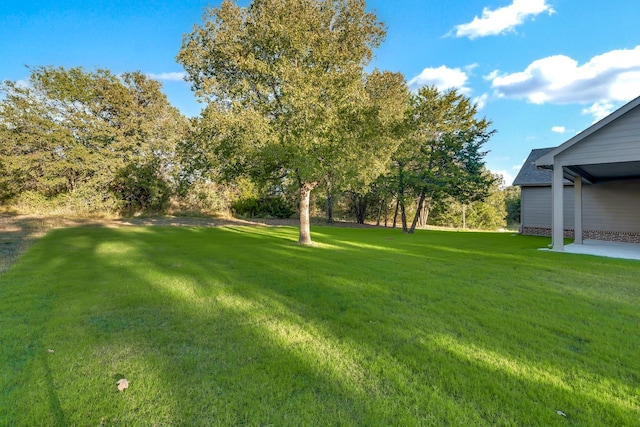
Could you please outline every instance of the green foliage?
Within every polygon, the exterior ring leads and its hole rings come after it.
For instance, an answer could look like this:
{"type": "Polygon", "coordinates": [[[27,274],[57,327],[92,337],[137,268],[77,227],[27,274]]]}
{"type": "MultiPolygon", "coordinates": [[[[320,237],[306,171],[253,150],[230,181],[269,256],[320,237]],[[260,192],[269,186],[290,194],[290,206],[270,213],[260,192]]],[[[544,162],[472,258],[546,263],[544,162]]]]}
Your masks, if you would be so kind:
{"type": "Polygon", "coordinates": [[[35,214],[43,214],[52,210],[51,202],[46,196],[39,192],[32,190],[22,192],[19,196],[14,197],[13,206],[20,211],[25,212],[29,212],[35,214]]]}
{"type": "Polygon", "coordinates": [[[230,187],[211,182],[197,181],[191,185],[181,194],[176,199],[178,205],[178,209],[183,212],[197,212],[207,214],[212,214],[224,216],[228,215],[230,209],[231,201],[234,197],[234,192],[230,187]]]}
{"type": "Polygon", "coordinates": [[[102,193],[102,188],[95,188],[90,185],[84,185],[72,193],[64,193],[53,196],[46,196],[39,192],[31,190],[23,192],[19,195],[12,198],[10,206],[17,212],[46,216],[54,215],[81,217],[87,217],[109,215],[120,211],[121,207],[121,203],[111,193],[102,193]]]}
{"type": "Polygon", "coordinates": [[[297,199],[300,218],[300,243],[311,243],[309,221],[312,191],[320,185],[326,197],[329,216],[335,199],[360,222],[378,217],[397,200],[401,206],[403,228],[411,233],[430,206],[450,197],[468,206],[486,197],[492,181],[483,168],[485,153],[482,148],[492,134],[489,120],[476,118],[476,108],[468,98],[454,90],[441,93],[433,87],[422,88],[411,96],[401,73],[365,69],[385,35],[385,28],[362,0],[254,0],[247,8],[228,0],[206,11],[201,24],[185,37],[177,60],[184,66],[195,93],[207,104],[200,117],[187,121],[168,102],[159,83],[136,71],[119,75],[100,69],[90,72],[80,68],[32,67],[28,86],[9,81],[2,83],[0,106],[0,202],[22,208],[81,213],[162,211],[172,199],[184,208],[226,212],[235,199],[237,213],[288,217],[290,200],[297,199]],[[253,194],[243,194],[246,181],[255,186],[253,194]],[[416,212],[410,231],[406,216],[416,212]]]}
{"type": "Polygon", "coordinates": [[[505,190],[505,201],[507,213],[507,222],[508,226],[513,227],[517,227],[521,222],[521,191],[520,187],[509,186],[505,190]]]}
{"type": "Polygon", "coordinates": [[[429,219],[429,224],[447,227],[476,229],[485,230],[497,230],[506,226],[505,191],[498,186],[499,181],[498,177],[494,177],[493,184],[488,190],[488,194],[483,200],[464,203],[454,198],[449,198],[441,201],[435,204],[430,212],[429,219]]]}
{"type": "Polygon", "coordinates": [[[281,196],[270,196],[261,198],[241,198],[233,202],[231,206],[234,213],[242,217],[253,218],[279,218],[283,219],[290,218],[295,212],[295,204],[281,196]]]}
{"type": "Polygon", "coordinates": [[[484,198],[494,179],[485,172],[483,146],[495,131],[488,130],[491,122],[484,118],[480,119],[476,118],[477,108],[469,98],[459,93],[455,89],[440,93],[436,87],[423,87],[412,97],[410,108],[407,113],[406,134],[403,142],[394,155],[395,172],[393,179],[395,183],[402,213],[403,230],[410,233],[414,231],[425,204],[435,203],[448,197],[452,197],[464,203],[484,198]],[[416,212],[411,227],[407,227],[406,214],[406,206],[409,200],[418,199],[416,212]]]}
{"type": "Polygon", "coordinates": [[[57,229],[38,242],[0,277],[0,367],[0,426],[59,425],[314,425],[615,426],[636,426],[640,409],[638,398],[640,295],[638,262],[539,251],[550,239],[497,233],[416,232],[412,237],[390,229],[317,228],[317,248],[296,246],[297,231],[291,227],[151,228],[57,229]],[[115,381],[127,377],[130,388],[118,393],[115,381]]]}
{"type": "MultiPolygon", "coordinates": [[[[0,169],[4,172],[0,177],[0,199],[9,203],[24,192],[33,191],[56,203],[72,200],[74,205],[82,197],[90,197],[84,201],[90,210],[109,210],[114,208],[110,191],[118,174],[130,174],[131,170],[153,163],[166,186],[172,181],[175,145],[183,136],[186,129],[184,118],[168,103],[159,83],[138,72],[125,73],[117,77],[107,70],[86,71],[81,68],[38,67],[30,69],[29,86],[10,81],[4,82],[0,88],[4,95],[0,103],[0,169]]],[[[125,192],[149,192],[149,183],[141,179],[147,187],[125,192]]],[[[131,205],[131,200],[122,200],[126,207],[131,205]]]]}
{"type": "Polygon", "coordinates": [[[166,182],[160,174],[158,161],[152,161],[142,165],[130,164],[118,171],[111,185],[111,190],[121,202],[123,211],[129,214],[141,212],[162,212],[167,208],[171,193],[171,190],[166,182]]]}
{"type": "Polygon", "coordinates": [[[504,202],[500,200],[500,193],[494,193],[488,197],[485,201],[472,203],[470,210],[466,213],[466,227],[468,228],[484,230],[497,230],[506,227],[504,202]]]}
{"type": "MultiPolygon", "coordinates": [[[[300,243],[311,243],[309,224],[309,193],[333,172],[340,178],[367,176],[366,170],[388,151],[385,138],[364,139],[362,132],[372,121],[370,115],[383,116],[384,97],[376,98],[378,93],[394,93],[399,75],[375,73],[368,80],[363,70],[386,33],[373,13],[367,12],[365,2],[361,0],[254,0],[246,9],[226,0],[219,7],[206,10],[203,23],[185,37],[178,59],[185,69],[196,94],[208,103],[202,116],[199,142],[206,148],[193,147],[191,151],[216,154],[219,163],[230,175],[247,174],[267,180],[288,177],[299,193],[300,243]]],[[[375,131],[368,129],[367,135],[375,135],[375,131]]]]}
{"type": "Polygon", "coordinates": [[[354,192],[347,193],[349,210],[351,214],[356,221],[355,223],[364,224],[367,219],[372,220],[372,208],[379,205],[381,201],[374,192],[369,192],[365,194],[362,194],[354,192]]]}

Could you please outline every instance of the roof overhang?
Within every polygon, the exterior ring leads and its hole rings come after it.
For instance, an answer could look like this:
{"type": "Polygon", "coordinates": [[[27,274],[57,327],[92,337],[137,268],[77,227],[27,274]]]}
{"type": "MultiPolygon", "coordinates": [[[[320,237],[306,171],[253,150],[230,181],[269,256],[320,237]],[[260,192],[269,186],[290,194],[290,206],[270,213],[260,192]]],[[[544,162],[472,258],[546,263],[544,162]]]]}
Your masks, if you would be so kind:
{"type": "Polygon", "coordinates": [[[552,166],[554,162],[553,161],[556,156],[609,124],[640,105],[640,96],[639,96],[614,112],[578,134],[564,143],[540,157],[535,163],[537,167],[548,166],[552,166]]]}
{"type": "MultiPolygon", "coordinates": [[[[598,163],[596,160],[589,164],[573,165],[563,165],[563,173],[566,179],[573,181],[576,177],[580,176],[585,181],[589,183],[594,183],[615,180],[640,178],[640,161],[633,161],[610,163],[598,163]]],[[[570,148],[640,105],[640,97],[637,97],[619,109],[583,131],[559,146],[553,149],[536,160],[534,163],[537,168],[552,170],[556,157],[570,148]]]]}
{"type": "Polygon", "coordinates": [[[625,179],[633,179],[640,178],[640,161],[629,161],[631,162],[608,163],[604,163],[584,165],[578,165],[566,167],[570,171],[582,177],[586,180],[591,183],[625,179]]]}
{"type": "MultiPolygon", "coordinates": [[[[585,182],[591,184],[616,180],[631,179],[640,179],[640,161],[631,161],[633,162],[611,163],[606,163],[579,165],[563,166],[563,172],[564,178],[573,182],[579,176],[585,182]]],[[[552,166],[543,165],[537,167],[541,169],[553,170],[552,166]]]]}

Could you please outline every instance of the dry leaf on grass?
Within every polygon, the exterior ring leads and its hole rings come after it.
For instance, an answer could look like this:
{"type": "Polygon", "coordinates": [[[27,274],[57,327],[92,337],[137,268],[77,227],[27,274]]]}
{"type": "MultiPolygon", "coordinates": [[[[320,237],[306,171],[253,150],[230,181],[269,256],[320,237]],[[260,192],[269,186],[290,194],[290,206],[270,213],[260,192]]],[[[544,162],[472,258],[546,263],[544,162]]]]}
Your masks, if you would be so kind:
{"type": "Polygon", "coordinates": [[[48,353],[52,354],[56,352],[52,349],[48,349],[48,351],[47,349],[48,353]]]}
{"type": "Polygon", "coordinates": [[[123,378],[123,379],[118,380],[116,384],[117,384],[118,391],[122,391],[127,388],[129,387],[129,382],[128,380],[123,378]]]}

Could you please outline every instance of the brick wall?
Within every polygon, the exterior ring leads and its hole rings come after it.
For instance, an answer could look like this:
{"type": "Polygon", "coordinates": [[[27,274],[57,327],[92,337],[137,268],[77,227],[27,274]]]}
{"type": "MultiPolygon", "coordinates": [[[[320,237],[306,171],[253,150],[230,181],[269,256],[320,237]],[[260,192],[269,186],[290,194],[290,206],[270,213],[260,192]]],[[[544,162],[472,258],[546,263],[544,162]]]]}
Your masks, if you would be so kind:
{"type": "Polygon", "coordinates": [[[610,241],[614,242],[635,243],[640,243],[640,233],[634,232],[614,232],[604,231],[584,230],[583,233],[583,239],[594,240],[610,241]]]}
{"type": "MultiPolygon", "coordinates": [[[[640,243],[640,233],[636,232],[618,232],[589,230],[583,230],[583,239],[588,240],[595,240],[630,243],[640,243]]],[[[520,233],[524,235],[541,236],[550,237],[552,232],[551,228],[529,227],[523,227],[520,233]]],[[[564,229],[564,238],[574,238],[574,229],[564,229]]]]}

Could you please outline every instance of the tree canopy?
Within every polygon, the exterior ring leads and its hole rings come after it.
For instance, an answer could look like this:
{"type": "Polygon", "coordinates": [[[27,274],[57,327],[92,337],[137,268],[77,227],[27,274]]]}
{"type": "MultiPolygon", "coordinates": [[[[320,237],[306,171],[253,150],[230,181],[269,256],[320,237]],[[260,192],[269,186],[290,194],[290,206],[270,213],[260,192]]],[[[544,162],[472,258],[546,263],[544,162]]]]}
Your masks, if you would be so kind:
{"type": "MultiPolygon", "coordinates": [[[[376,204],[378,224],[395,202],[394,227],[400,211],[403,231],[412,234],[418,225],[424,225],[433,206],[441,219],[450,214],[443,204],[460,206],[464,225],[467,209],[473,207],[472,216],[484,208],[484,219],[471,222],[475,224],[498,224],[485,218],[491,210],[476,203],[496,191],[495,178],[484,168],[485,145],[494,132],[488,119],[478,116],[477,106],[460,91],[424,87],[411,94],[402,74],[367,67],[385,36],[385,26],[367,9],[364,0],[254,0],[245,8],[233,0],[223,0],[219,7],[206,9],[202,22],[184,37],[176,60],[183,66],[194,93],[205,106],[199,117],[186,120],[167,100],[160,83],[137,71],[117,75],[107,70],[43,66],[30,69],[29,84],[7,81],[0,85],[0,203],[34,199],[34,204],[54,201],[87,212],[120,212],[161,211],[168,207],[169,196],[177,196],[180,206],[213,207],[251,215],[292,216],[297,203],[300,217],[299,244],[311,244],[310,215],[316,192],[326,196],[326,212],[330,219],[335,196],[342,212],[350,212],[359,223],[372,218],[371,208],[376,204]]],[[[497,207],[490,217],[501,217],[497,207]]],[[[505,202],[493,200],[491,207],[505,202]]]]}
{"type": "Polygon", "coordinates": [[[383,155],[386,148],[375,140],[363,138],[359,119],[371,111],[364,68],[385,36],[385,30],[374,14],[366,11],[364,0],[254,0],[246,9],[226,0],[217,8],[209,9],[204,16],[204,22],[185,37],[178,59],[185,69],[196,94],[208,102],[203,118],[209,126],[217,127],[216,138],[224,147],[221,151],[235,155],[233,164],[241,157],[241,169],[287,175],[298,187],[300,207],[300,244],[310,244],[309,209],[310,192],[333,170],[339,169],[342,177],[367,167],[369,161],[383,155]]]}
{"type": "Polygon", "coordinates": [[[413,95],[407,113],[405,138],[393,156],[395,170],[394,175],[404,231],[413,233],[425,204],[451,196],[459,201],[480,199],[486,195],[494,180],[491,175],[484,173],[484,157],[486,153],[481,149],[495,131],[489,129],[491,122],[484,118],[477,119],[477,106],[471,100],[454,89],[443,92],[434,87],[426,86],[413,95]],[[407,222],[406,213],[407,201],[417,197],[417,208],[410,228],[407,222]]]}
{"type": "Polygon", "coordinates": [[[86,206],[88,210],[132,210],[160,208],[166,201],[169,170],[175,166],[173,158],[175,145],[183,136],[186,126],[185,120],[175,108],[171,106],[162,92],[160,83],[138,72],[128,72],[118,77],[106,70],[86,71],[81,68],[38,67],[30,69],[30,77],[28,86],[5,80],[0,88],[4,95],[0,103],[0,168],[4,172],[0,178],[0,190],[2,199],[9,199],[31,192],[50,198],[66,196],[86,206]]]}

